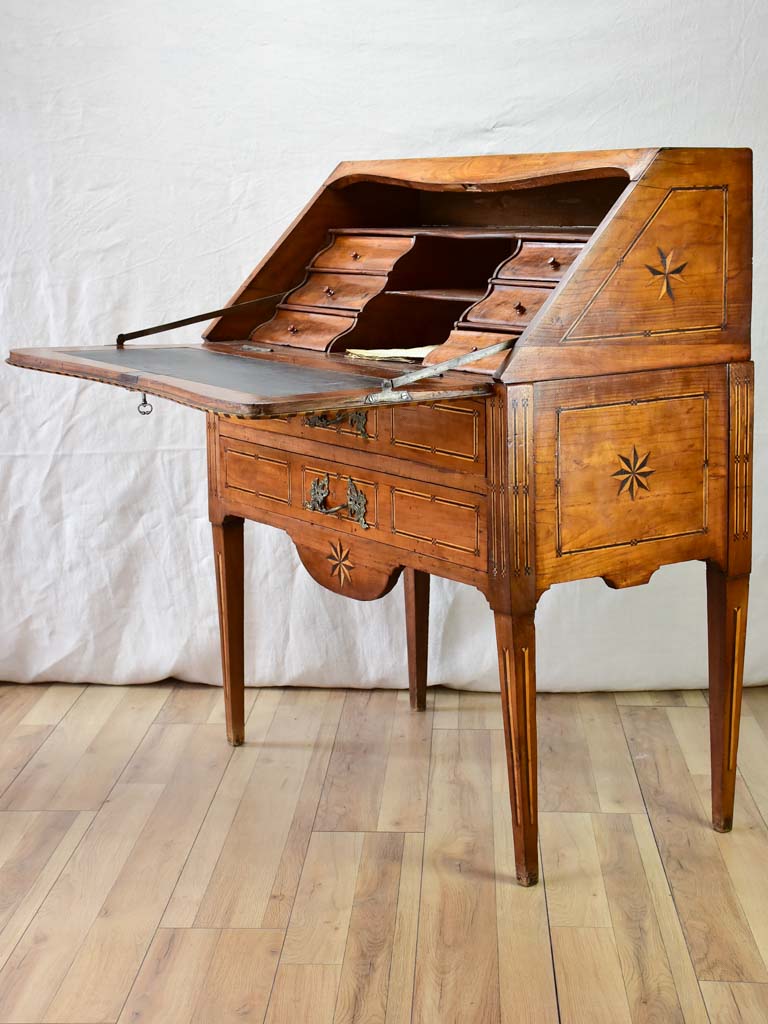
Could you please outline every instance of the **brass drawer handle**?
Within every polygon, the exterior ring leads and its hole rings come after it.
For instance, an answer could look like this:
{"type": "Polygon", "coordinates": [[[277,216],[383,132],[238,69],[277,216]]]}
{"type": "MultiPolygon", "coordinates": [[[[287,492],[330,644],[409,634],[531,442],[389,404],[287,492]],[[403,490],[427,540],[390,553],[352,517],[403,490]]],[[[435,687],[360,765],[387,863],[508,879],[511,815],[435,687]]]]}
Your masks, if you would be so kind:
{"type": "Polygon", "coordinates": [[[554,270],[558,269],[561,265],[560,261],[554,256],[551,256],[547,262],[554,270]]]}
{"type": "Polygon", "coordinates": [[[325,294],[329,297],[333,297],[335,295],[335,291],[330,285],[326,285],[323,290],[325,294]]]}
{"type": "Polygon", "coordinates": [[[361,260],[361,255],[358,251],[353,251],[351,255],[352,260],[357,261],[361,260]]]}
{"type": "Polygon", "coordinates": [[[288,333],[294,335],[299,333],[299,328],[295,324],[291,323],[288,327],[288,333]]]}
{"type": "Polygon", "coordinates": [[[355,410],[347,413],[339,412],[335,417],[331,418],[324,414],[312,414],[304,417],[303,424],[310,427],[329,428],[341,426],[346,420],[362,439],[370,439],[367,429],[367,412],[363,410],[355,410]]]}
{"type": "Polygon", "coordinates": [[[520,301],[515,304],[514,309],[517,313],[522,315],[526,312],[526,308],[524,304],[520,301]]]}
{"type": "Polygon", "coordinates": [[[310,499],[305,505],[306,510],[326,515],[332,515],[346,510],[351,518],[355,521],[364,529],[368,529],[369,525],[365,519],[367,500],[363,492],[357,488],[351,477],[348,477],[347,490],[347,502],[341,505],[330,508],[324,506],[330,490],[329,476],[327,472],[325,475],[312,480],[310,490],[310,499]]]}

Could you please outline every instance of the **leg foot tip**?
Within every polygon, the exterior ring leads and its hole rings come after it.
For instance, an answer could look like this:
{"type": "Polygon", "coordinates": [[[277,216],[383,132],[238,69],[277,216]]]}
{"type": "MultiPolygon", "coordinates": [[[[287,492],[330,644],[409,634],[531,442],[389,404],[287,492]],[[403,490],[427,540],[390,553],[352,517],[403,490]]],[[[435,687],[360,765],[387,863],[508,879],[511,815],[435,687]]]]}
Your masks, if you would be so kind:
{"type": "Polygon", "coordinates": [[[518,885],[522,887],[532,887],[538,883],[538,870],[533,871],[523,872],[518,871],[517,878],[518,885]]]}
{"type": "Polygon", "coordinates": [[[733,821],[732,816],[728,818],[720,819],[713,819],[713,829],[720,833],[727,833],[733,830],[733,821]]]}
{"type": "Polygon", "coordinates": [[[234,747],[238,746],[243,745],[244,741],[244,734],[237,734],[235,735],[230,735],[227,737],[230,745],[234,747]]]}

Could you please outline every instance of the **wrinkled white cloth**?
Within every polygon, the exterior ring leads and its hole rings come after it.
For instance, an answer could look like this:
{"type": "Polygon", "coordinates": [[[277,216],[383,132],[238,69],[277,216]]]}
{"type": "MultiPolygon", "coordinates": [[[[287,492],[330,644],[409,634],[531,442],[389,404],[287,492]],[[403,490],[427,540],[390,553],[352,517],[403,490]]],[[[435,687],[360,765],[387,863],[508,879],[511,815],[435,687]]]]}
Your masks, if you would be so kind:
{"type": "MultiPolygon", "coordinates": [[[[729,3],[603,0],[584,5],[488,0],[471,8],[457,0],[307,3],[116,0],[5,0],[0,9],[0,348],[111,343],[116,333],[215,307],[225,301],[340,159],[611,148],[638,145],[752,145],[757,169],[754,344],[758,368],[755,563],[747,654],[747,680],[765,683],[768,671],[765,493],[764,339],[766,334],[766,122],[761,112],[766,76],[767,5],[748,0],[729,3]]],[[[215,683],[220,680],[214,575],[207,512],[203,414],[158,400],[151,418],[136,415],[137,395],[113,388],[1,366],[0,374],[0,680],[138,682],[170,677],[215,683]]],[[[614,593],[597,580],[556,588],[542,597],[537,618],[539,687],[549,690],[701,686],[707,677],[704,566],[684,565],[661,570],[647,587],[614,593]]],[[[406,683],[402,588],[373,604],[359,604],[326,592],[309,579],[285,535],[253,524],[247,528],[247,674],[249,683],[403,687],[406,683]]],[[[461,687],[497,688],[492,615],[479,592],[435,580],[431,616],[431,680],[461,687]]],[[[174,336],[180,342],[198,337],[194,327],[174,336]]]]}

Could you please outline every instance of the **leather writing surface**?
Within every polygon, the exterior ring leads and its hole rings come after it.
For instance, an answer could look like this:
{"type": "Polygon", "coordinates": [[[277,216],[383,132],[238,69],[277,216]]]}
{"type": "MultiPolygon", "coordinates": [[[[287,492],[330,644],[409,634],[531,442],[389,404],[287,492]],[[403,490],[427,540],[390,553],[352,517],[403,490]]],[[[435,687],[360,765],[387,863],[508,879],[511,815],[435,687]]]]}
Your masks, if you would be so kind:
{"type": "Polygon", "coordinates": [[[379,389],[382,378],[357,374],[348,374],[296,365],[178,346],[152,347],[147,346],[119,349],[66,349],[67,355],[113,365],[128,372],[156,374],[265,397],[287,397],[292,395],[333,391],[379,389]]]}

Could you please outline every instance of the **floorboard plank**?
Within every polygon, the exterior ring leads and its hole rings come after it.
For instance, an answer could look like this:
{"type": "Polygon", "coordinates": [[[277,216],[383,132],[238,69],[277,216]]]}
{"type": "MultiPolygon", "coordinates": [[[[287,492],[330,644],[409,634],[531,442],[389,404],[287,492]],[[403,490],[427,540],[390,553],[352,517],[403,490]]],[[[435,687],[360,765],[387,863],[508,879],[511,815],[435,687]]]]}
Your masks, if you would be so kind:
{"type": "Polygon", "coordinates": [[[265,1024],[297,1024],[304,1021],[314,1024],[333,1024],[333,1020],[339,976],[341,968],[335,965],[281,965],[277,972],[265,1024]]]}
{"type": "Polygon", "coordinates": [[[329,697],[327,692],[316,690],[293,695],[292,702],[278,706],[202,901],[195,923],[197,927],[239,928],[260,926],[270,898],[315,745],[319,738],[323,717],[329,697]]]}
{"type": "Polygon", "coordinates": [[[196,917],[259,755],[260,745],[269,729],[280,699],[280,693],[265,691],[259,706],[260,714],[248,720],[248,737],[245,744],[233,750],[229,763],[200,830],[195,840],[164,914],[161,926],[168,928],[190,927],[194,925],[196,917]]]}
{"type": "MultiPolygon", "coordinates": [[[[48,811],[37,813],[19,838],[13,849],[0,865],[0,932],[4,927],[30,890],[77,817],[76,813],[48,811]]],[[[26,817],[29,812],[0,812],[0,825],[16,813],[26,817]]]]}
{"type": "Polygon", "coordinates": [[[702,988],[710,1018],[711,1024],[764,1024],[768,1019],[768,986],[744,983],[730,983],[702,982],[702,988]]]}
{"type": "Polygon", "coordinates": [[[261,923],[262,928],[287,928],[300,878],[329,764],[344,703],[343,691],[331,691],[329,695],[301,788],[293,817],[261,923]]]}
{"type": "Polygon", "coordinates": [[[627,1000],[613,934],[611,928],[552,927],[553,952],[556,968],[561,1024],[633,1024],[627,1000]]]}
{"type": "Polygon", "coordinates": [[[347,940],[364,837],[363,833],[316,832],[311,837],[280,961],[287,964],[342,964],[347,940]]]}
{"type": "Polygon", "coordinates": [[[577,701],[569,694],[543,694],[538,696],[539,770],[539,806],[542,811],[592,812],[600,810],[600,805],[591,760],[577,701]]]}
{"type": "Polygon", "coordinates": [[[244,929],[222,931],[219,938],[189,1024],[263,1024],[278,966],[283,936],[283,931],[244,929]]]}
{"type": "Polygon", "coordinates": [[[167,686],[129,687],[124,696],[71,771],[50,802],[51,808],[65,810],[97,810],[127,765],[171,691],[167,686]]]}
{"type": "Polygon", "coordinates": [[[195,725],[207,723],[214,709],[223,700],[221,688],[202,684],[191,684],[175,682],[168,698],[156,719],[157,724],[165,725],[174,724],[191,724],[195,725]]]}
{"type": "Polygon", "coordinates": [[[371,691],[348,691],[316,818],[315,829],[321,831],[373,831],[377,829],[387,763],[387,757],[397,697],[396,691],[375,690],[371,691]]]}
{"type": "Polygon", "coordinates": [[[103,903],[98,917],[91,927],[50,1008],[46,1020],[59,1022],[109,1021],[117,1018],[161,919],[165,907],[231,756],[231,749],[217,726],[199,725],[182,755],[176,771],[168,783],[103,903]]]}
{"type": "Polygon", "coordinates": [[[442,687],[435,687],[433,729],[459,729],[459,691],[442,687]]]}
{"type": "Polygon", "coordinates": [[[530,888],[517,885],[516,876],[504,735],[495,731],[491,735],[494,853],[501,1024],[558,1024],[558,1016],[543,870],[541,883],[530,888]]]}
{"type": "Polygon", "coordinates": [[[381,832],[424,832],[425,824],[430,753],[433,723],[433,713],[429,710],[416,713],[411,710],[408,691],[398,693],[388,753],[377,828],[381,832]]]}
{"type": "Polygon", "coordinates": [[[19,774],[0,799],[0,808],[15,810],[51,810],[55,796],[93,740],[108,720],[125,695],[125,687],[93,686],[86,689],[19,774]]]}
{"type": "Polygon", "coordinates": [[[154,938],[119,1018],[120,1024],[190,1024],[197,1000],[217,946],[219,934],[216,930],[194,929],[160,929],[154,938]]]}
{"type": "MultiPolygon", "coordinates": [[[[61,842],[48,860],[27,892],[17,905],[0,933],[0,969],[4,966],[19,941],[25,932],[93,821],[95,812],[79,812],[61,842]]],[[[9,812],[13,814],[19,814],[24,812],[9,812]]]]}
{"type": "Polygon", "coordinates": [[[549,918],[551,926],[584,927],[611,927],[611,920],[593,827],[593,819],[589,814],[575,813],[542,813],[540,817],[540,838],[549,918]]]}
{"type": "Polygon", "coordinates": [[[639,785],[623,731],[615,699],[612,693],[579,694],[577,700],[582,726],[586,739],[593,776],[597,791],[600,811],[610,813],[642,813],[645,809],[639,785]]]}
{"type": "MultiPolygon", "coordinates": [[[[737,778],[738,813],[734,817],[733,831],[726,834],[715,833],[715,839],[763,961],[768,964],[768,850],[768,829],[742,780],[737,778]]],[[[710,775],[697,775],[694,780],[697,786],[702,806],[702,813],[706,813],[710,803],[710,775]]]]}
{"type": "Polygon", "coordinates": [[[496,1024],[499,1020],[499,992],[492,806],[490,788],[490,742],[488,732],[436,730],[433,737],[431,778],[429,790],[413,1016],[414,1024],[464,1024],[469,1019],[475,1024],[496,1024]]]}
{"type": "Polygon", "coordinates": [[[19,724],[10,733],[0,740],[0,794],[4,794],[48,738],[55,726],[47,725],[35,725],[19,724]]]}
{"type": "Polygon", "coordinates": [[[724,864],[713,832],[701,808],[696,791],[665,710],[648,708],[624,708],[622,717],[649,815],[699,979],[721,981],[768,981],[768,973],[758,951],[724,864]]]}
{"type": "Polygon", "coordinates": [[[0,973],[0,1022],[42,1021],[50,1003],[67,972],[134,844],[161,794],[161,788],[156,786],[122,786],[118,785],[97,815],[90,828],[46,897],[37,913],[0,973]]]}
{"type": "Polygon", "coordinates": [[[338,990],[334,1019],[334,1024],[367,1024],[374,1021],[385,1021],[404,843],[402,833],[367,833],[364,839],[338,990]]]}
{"type": "Polygon", "coordinates": [[[69,684],[51,684],[43,688],[38,686],[30,687],[33,692],[37,691],[38,698],[21,720],[20,724],[33,726],[42,725],[56,726],[78,700],[86,689],[85,685],[69,684]]]}
{"type": "Polygon", "coordinates": [[[623,978],[633,1024],[654,1024],[660,1020],[668,1024],[685,1024],[677,996],[675,985],[635,837],[631,817],[623,815],[595,814],[592,819],[623,978]]]}
{"type": "Polygon", "coordinates": [[[399,887],[386,1013],[385,1024],[411,1024],[413,1005],[413,995],[424,845],[424,836],[420,833],[405,834],[399,887]]]}
{"type": "Polygon", "coordinates": [[[639,814],[632,816],[633,828],[645,875],[668,960],[674,980],[678,998],[686,1024],[708,1024],[707,1014],[690,954],[652,830],[647,817],[639,814]]]}

